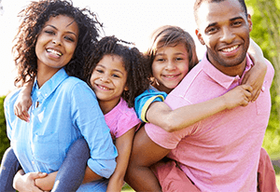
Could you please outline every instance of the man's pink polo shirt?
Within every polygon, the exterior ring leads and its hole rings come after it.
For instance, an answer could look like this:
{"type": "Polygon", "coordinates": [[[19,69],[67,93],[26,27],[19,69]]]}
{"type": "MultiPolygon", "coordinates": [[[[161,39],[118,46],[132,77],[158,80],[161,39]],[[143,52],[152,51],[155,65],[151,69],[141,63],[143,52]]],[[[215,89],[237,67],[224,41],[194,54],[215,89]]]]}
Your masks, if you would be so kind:
{"type": "MultiPolygon", "coordinates": [[[[271,103],[269,90],[271,85],[274,74],[274,70],[271,63],[267,62],[268,68],[263,86],[263,90],[257,100],[245,107],[237,107],[231,110],[226,110],[199,122],[182,130],[171,133],[166,132],[162,129],[151,124],[146,124],[145,129],[148,135],[154,142],[163,147],[171,150],[168,157],[179,162],[182,169],[201,191],[244,191],[248,192],[257,190],[257,170],[261,146],[270,115],[271,103]]],[[[165,101],[173,110],[182,106],[198,103],[220,96],[240,84],[243,76],[251,67],[252,63],[248,56],[246,68],[242,77],[231,77],[224,74],[215,68],[207,59],[205,55],[201,62],[193,69],[189,73],[182,81],[168,96],[165,101]]]]}

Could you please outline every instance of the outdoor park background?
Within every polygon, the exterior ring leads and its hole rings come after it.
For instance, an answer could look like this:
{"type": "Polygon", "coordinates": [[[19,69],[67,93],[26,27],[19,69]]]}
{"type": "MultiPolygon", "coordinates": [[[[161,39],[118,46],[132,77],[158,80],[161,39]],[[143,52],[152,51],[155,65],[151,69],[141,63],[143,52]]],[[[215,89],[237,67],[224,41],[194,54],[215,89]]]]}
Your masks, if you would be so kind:
{"type": "MultiPolygon", "coordinates": [[[[205,50],[203,46],[198,42],[194,32],[195,28],[195,24],[192,11],[194,0],[148,0],[137,1],[123,0],[114,1],[108,0],[72,0],[75,6],[84,7],[88,7],[93,11],[97,13],[100,22],[104,24],[104,33],[101,35],[114,35],[126,41],[135,42],[136,46],[142,51],[146,50],[149,36],[153,30],[163,25],[177,25],[186,30],[192,35],[196,43],[199,58],[201,58],[205,50]]],[[[280,160],[280,66],[280,0],[244,0],[247,4],[249,12],[252,16],[253,24],[253,30],[251,34],[252,39],[260,45],[266,58],[271,61],[275,69],[275,76],[271,91],[272,106],[270,119],[264,140],[263,146],[269,154],[273,162],[277,175],[278,183],[280,188],[280,160]]],[[[15,73],[11,52],[12,42],[13,38],[17,31],[18,21],[17,14],[24,6],[28,4],[29,0],[0,0],[0,56],[1,60],[0,65],[0,159],[2,159],[3,152],[10,145],[6,135],[5,119],[3,109],[3,101],[6,95],[14,89],[13,80],[15,73]]]]}

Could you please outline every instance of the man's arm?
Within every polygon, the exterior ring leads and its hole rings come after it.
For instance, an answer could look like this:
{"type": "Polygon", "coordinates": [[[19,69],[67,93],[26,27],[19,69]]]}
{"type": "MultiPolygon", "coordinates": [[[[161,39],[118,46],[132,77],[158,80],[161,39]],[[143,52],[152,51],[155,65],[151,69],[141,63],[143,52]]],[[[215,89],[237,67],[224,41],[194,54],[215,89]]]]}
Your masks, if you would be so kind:
{"type": "Polygon", "coordinates": [[[143,126],[136,134],[134,140],[130,161],[128,167],[125,178],[125,180],[134,190],[139,191],[144,191],[146,192],[151,191],[155,192],[157,191],[161,191],[161,188],[156,177],[149,167],[160,160],[168,154],[170,150],[161,147],[152,141],[148,136],[143,126]]]}
{"type": "Polygon", "coordinates": [[[251,97],[252,88],[248,85],[242,85],[235,88],[221,96],[204,102],[190,105],[183,106],[173,110],[164,102],[155,102],[151,104],[146,113],[146,118],[149,122],[162,128],[166,131],[171,132],[183,129],[208,117],[227,109],[229,110],[234,108],[238,106],[247,106],[249,102],[249,98],[251,97]]]}

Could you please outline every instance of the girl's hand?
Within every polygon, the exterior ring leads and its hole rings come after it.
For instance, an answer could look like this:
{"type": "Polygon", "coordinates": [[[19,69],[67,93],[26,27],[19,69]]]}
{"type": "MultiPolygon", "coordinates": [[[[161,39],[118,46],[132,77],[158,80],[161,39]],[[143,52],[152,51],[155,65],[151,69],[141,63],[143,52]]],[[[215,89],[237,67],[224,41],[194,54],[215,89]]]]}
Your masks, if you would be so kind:
{"type": "Polygon", "coordinates": [[[247,106],[249,102],[251,97],[252,97],[252,90],[253,90],[251,86],[245,84],[236,87],[225,94],[221,96],[224,98],[227,109],[232,109],[238,106],[247,106]]]}
{"type": "Polygon", "coordinates": [[[23,170],[19,170],[21,171],[18,171],[14,178],[13,182],[13,186],[17,191],[22,192],[43,192],[42,190],[38,188],[35,184],[35,179],[46,177],[48,175],[45,173],[36,172],[32,172],[25,174],[24,174],[23,170]]]}
{"type": "Polygon", "coordinates": [[[253,90],[252,91],[252,96],[249,98],[251,102],[255,101],[258,97],[262,89],[263,84],[267,69],[267,64],[266,66],[265,61],[264,61],[260,63],[251,68],[245,75],[242,81],[242,84],[246,84],[251,86],[253,90]]]}
{"type": "Polygon", "coordinates": [[[252,60],[254,64],[254,65],[250,70],[250,71],[246,73],[242,81],[242,84],[246,84],[250,85],[253,89],[252,93],[252,97],[250,99],[251,102],[255,101],[258,97],[262,89],[263,84],[267,69],[266,60],[263,55],[263,53],[260,47],[251,39],[250,40],[250,45],[248,51],[249,55],[252,60]]]}
{"type": "Polygon", "coordinates": [[[40,178],[36,178],[35,181],[35,185],[41,189],[42,190],[47,191],[51,191],[54,186],[55,181],[56,177],[56,176],[58,172],[51,172],[53,173],[49,173],[46,177],[40,178]]]}
{"type": "Polygon", "coordinates": [[[14,108],[14,112],[16,116],[25,121],[28,122],[30,121],[30,117],[28,113],[28,111],[30,107],[32,104],[32,100],[30,96],[30,95],[23,94],[19,94],[19,95],[15,103],[14,108]]]}

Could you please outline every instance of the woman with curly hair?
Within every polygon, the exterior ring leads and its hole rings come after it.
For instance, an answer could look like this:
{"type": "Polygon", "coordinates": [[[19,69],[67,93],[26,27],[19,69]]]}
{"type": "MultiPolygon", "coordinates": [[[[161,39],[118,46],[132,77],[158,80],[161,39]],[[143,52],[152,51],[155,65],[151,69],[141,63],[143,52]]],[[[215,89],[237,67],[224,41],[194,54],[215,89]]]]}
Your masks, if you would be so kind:
{"type": "MultiPolygon", "coordinates": [[[[29,122],[21,121],[14,113],[14,105],[20,93],[20,89],[8,95],[4,102],[8,137],[11,142],[11,146],[7,151],[1,165],[1,174],[10,170],[5,163],[9,161],[9,153],[13,151],[22,169],[18,171],[14,179],[14,187],[19,191],[40,191],[45,190],[40,184],[46,179],[52,179],[60,168],[72,143],[84,137],[89,148],[80,149],[81,153],[90,153],[90,158],[80,165],[85,171],[84,185],[77,191],[105,191],[107,187],[107,180],[112,174],[116,166],[117,151],[112,141],[109,129],[100,110],[96,96],[89,86],[82,80],[84,63],[89,53],[95,50],[94,46],[99,35],[98,30],[100,25],[93,13],[86,9],[75,8],[70,2],[58,0],[45,0],[30,3],[28,7],[21,12],[22,21],[15,39],[16,43],[13,49],[15,56],[15,62],[18,69],[18,76],[15,82],[18,86],[20,82],[26,84],[34,79],[31,95],[33,101],[29,111],[30,115],[29,122]]],[[[1,188],[8,187],[3,190],[14,190],[9,188],[1,175],[1,188]]],[[[68,176],[75,174],[69,170],[68,176]]],[[[59,187],[60,181],[58,181],[55,188],[59,187]]]]}

